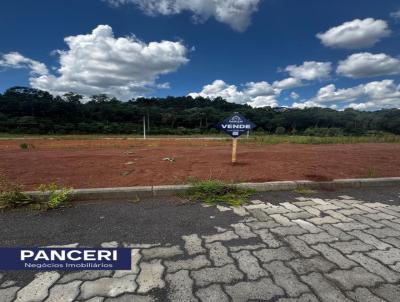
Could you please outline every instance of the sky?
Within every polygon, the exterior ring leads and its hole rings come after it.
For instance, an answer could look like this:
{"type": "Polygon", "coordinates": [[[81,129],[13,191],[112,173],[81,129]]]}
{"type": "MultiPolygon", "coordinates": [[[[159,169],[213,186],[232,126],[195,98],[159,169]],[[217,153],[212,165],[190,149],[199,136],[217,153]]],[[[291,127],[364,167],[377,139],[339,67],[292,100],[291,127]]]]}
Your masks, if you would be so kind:
{"type": "Polygon", "coordinates": [[[395,0],[147,0],[3,0],[0,5],[0,92],[14,86],[25,86],[46,90],[56,95],[73,92],[87,96],[103,93],[125,100],[145,96],[200,96],[214,98],[220,96],[231,102],[250,105],[254,107],[327,107],[339,110],[350,108],[361,110],[377,110],[383,108],[400,108],[400,2],[395,0]]]}

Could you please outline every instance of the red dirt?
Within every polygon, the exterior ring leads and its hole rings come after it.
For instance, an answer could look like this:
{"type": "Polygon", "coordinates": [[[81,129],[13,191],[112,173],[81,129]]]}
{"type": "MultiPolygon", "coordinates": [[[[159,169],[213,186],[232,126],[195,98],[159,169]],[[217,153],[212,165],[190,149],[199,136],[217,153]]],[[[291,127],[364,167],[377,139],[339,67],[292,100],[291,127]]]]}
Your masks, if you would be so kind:
{"type": "Polygon", "coordinates": [[[394,144],[308,145],[289,144],[267,145],[238,144],[238,164],[233,166],[230,162],[231,150],[229,141],[189,140],[131,140],[109,139],[81,140],[52,140],[38,139],[23,141],[33,145],[29,150],[22,150],[19,146],[22,140],[10,140],[0,141],[0,173],[4,173],[9,179],[24,185],[24,189],[33,189],[42,183],[56,182],[60,184],[77,188],[112,187],[146,185],[179,184],[186,183],[190,178],[201,179],[219,179],[238,182],[260,182],[282,180],[327,180],[340,178],[387,177],[400,176],[400,144],[394,144]],[[165,157],[175,158],[175,162],[163,161],[165,157]]]}

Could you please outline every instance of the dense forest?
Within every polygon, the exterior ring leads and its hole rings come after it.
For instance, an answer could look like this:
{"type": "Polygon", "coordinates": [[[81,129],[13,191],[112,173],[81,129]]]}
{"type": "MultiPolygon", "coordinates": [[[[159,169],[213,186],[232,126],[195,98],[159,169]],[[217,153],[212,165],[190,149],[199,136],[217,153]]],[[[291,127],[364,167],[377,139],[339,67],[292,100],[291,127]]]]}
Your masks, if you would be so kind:
{"type": "Polygon", "coordinates": [[[249,106],[230,103],[220,98],[213,100],[203,98],[179,97],[153,98],[140,98],[126,102],[122,102],[114,98],[110,98],[105,95],[97,95],[85,100],[81,95],[70,93],[61,96],[54,96],[47,92],[30,88],[14,87],[7,90],[4,94],[0,94],[0,133],[45,134],[141,134],[144,116],[151,134],[190,134],[217,133],[214,125],[234,112],[239,112],[258,125],[256,131],[261,133],[294,134],[302,134],[320,136],[345,135],[364,135],[382,133],[389,133],[400,134],[400,109],[383,110],[372,112],[365,112],[348,109],[342,111],[320,108],[299,109],[279,108],[253,108],[249,106]]]}

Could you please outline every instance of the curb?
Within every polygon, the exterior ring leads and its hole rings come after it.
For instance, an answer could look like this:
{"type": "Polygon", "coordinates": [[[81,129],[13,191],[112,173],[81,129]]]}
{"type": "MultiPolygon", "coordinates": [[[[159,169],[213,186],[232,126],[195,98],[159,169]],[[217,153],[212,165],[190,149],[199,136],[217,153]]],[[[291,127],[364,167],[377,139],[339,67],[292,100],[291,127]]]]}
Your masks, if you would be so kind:
{"type": "MultiPolygon", "coordinates": [[[[80,189],[75,189],[71,191],[70,196],[72,201],[96,201],[129,200],[135,200],[144,198],[173,196],[185,192],[191,185],[165,185],[163,186],[144,186],[130,187],[108,188],[80,189]]],[[[238,187],[255,189],[257,192],[280,191],[290,191],[298,189],[315,189],[324,190],[329,189],[360,188],[375,187],[400,186],[400,177],[393,177],[389,178],[348,179],[339,179],[331,181],[316,182],[304,180],[300,181],[283,181],[260,183],[243,183],[237,184],[238,187]]],[[[44,193],[36,191],[27,191],[26,194],[32,198],[35,199],[48,195],[44,193]]]]}

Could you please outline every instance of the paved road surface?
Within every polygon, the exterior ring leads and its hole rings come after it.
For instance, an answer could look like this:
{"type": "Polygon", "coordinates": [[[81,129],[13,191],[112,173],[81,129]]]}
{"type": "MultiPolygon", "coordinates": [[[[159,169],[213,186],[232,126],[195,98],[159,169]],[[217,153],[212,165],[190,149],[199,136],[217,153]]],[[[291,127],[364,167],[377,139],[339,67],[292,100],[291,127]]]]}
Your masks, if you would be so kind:
{"type": "Polygon", "coordinates": [[[400,301],[400,187],[359,191],[353,190],[307,194],[291,192],[267,193],[254,196],[250,204],[240,208],[208,207],[198,204],[186,204],[176,200],[150,200],[137,203],[126,202],[83,204],[59,211],[37,212],[23,210],[0,213],[0,246],[39,246],[62,245],[88,247],[101,246],[106,247],[123,246],[132,248],[133,266],[131,271],[34,272],[0,272],[0,301],[83,301],[98,302],[121,301],[277,301],[281,302],[304,301],[400,301]]]}

